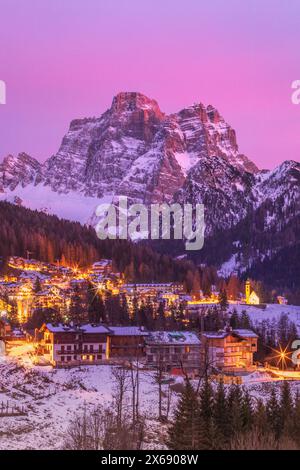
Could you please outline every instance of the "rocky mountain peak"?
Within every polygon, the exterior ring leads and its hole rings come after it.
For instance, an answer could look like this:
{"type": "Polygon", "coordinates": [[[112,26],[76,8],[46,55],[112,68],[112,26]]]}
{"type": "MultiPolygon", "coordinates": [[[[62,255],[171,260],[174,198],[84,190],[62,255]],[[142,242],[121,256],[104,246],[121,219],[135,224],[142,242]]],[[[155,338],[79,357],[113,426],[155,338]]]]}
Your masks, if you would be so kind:
{"type": "Polygon", "coordinates": [[[149,114],[154,114],[158,119],[162,119],[164,117],[164,113],[162,113],[157,102],[153,99],[151,99],[141,93],[135,92],[120,92],[114,97],[112,102],[111,111],[115,113],[120,113],[120,114],[125,112],[129,113],[139,111],[143,111],[149,114]]]}

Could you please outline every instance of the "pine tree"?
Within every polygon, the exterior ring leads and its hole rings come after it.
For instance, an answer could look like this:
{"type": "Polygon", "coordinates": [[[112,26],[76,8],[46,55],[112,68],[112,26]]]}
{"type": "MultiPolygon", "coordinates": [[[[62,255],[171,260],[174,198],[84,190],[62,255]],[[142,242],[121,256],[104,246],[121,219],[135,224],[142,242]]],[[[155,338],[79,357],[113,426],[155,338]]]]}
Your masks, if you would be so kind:
{"type": "Polygon", "coordinates": [[[242,431],[243,427],[242,403],[242,395],[241,388],[237,385],[231,385],[228,396],[228,402],[230,421],[230,436],[235,436],[233,435],[238,434],[242,431]]]}
{"type": "Polygon", "coordinates": [[[228,445],[229,435],[229,413],[227,401],[223,381],[221,380],[218,385],[217,391],[216,391],[213,409],[214,435],[214,442],[215,448],[220,449],[224,449],[228,445]]]}
{"type": "Polygon", "coordinates": [[[71,299],[71,303],[69,313],[69,318],[74,324],[79,325],[85,320],[85,312],[83,306],[83,301],[81,296],[79,290],[78,286],[76,286],[72,295],[71,299]]]}
{"type": "Polygon", "coordinates": [[[214,428],[213,423],[213,415],[214,401],[213,390],[206,376],[200,389],[199,398],[198,422],[199,444],[199,449],[212,449],[213,447],[214,428]]]}
{"type": "Polygon", "coordinates": [[[189,381],[187,379],[175,412],[174,420],[168,431],[168,438],[167,443],[169,448],[175,450],[197,450],[199,447],[198,422],[197,418],[198,402],[196,393],[189,381]]]}
{"type": "Polygon", "coordinates": [[[274,386],[271,391],[270,397],[267,403],[266,408],[267,415],[269,427],[270,429],[273,433],[276,439],[279,439],[280,435],[282,431],[281,422],[281,414],[279,405],[277,399],[276,394],[274,386]]]}
{"type": "Polygon", "coordinates": [[[289,434],[292,423],[293,411],[293,402],[291,394],[290,386],[288,381],[283,381],[281,388],[280,405],[279,403],[280,408],[281,424],[282,434],[289,434]]]}
{"type": "Polygon", "coordinates": [[[230,326],[234,329],[239,327],[239,317],[237,312],[234,308],[234,310],[230,318],[229,322],[230,326]]]}
{"type": "Polygon", "coordinates": [[[241,406],[242,424],[242,428],[243,432],[247,432],[251,430],[253,423],[253,405],[251,397],[248,391],[246,389],[243,394],[241,406]]]}
{"type": "Polygon", "coordinates": [[[229,299],[233,300],[237,300],[239,296],[240,290],[240,284],[238,279],[237,276],[233,275],[231,275],[229,280],[227,290],[229,299]]]}
{"type": "Polygon", "coordinates": [[[94,288],[91,283],[88,288],[88,295],[87,293],[88,300],[88,316],[89,320],[91,323],[95,323],[104,322],[105,320],[104,304],[102,298],[98,293],[99,292],[95,292],[95,288],[94,288]]]}
{"type": "Polygon", "coordinates": [[[125,326],[130,324],[129,314],[127,301],[126,296],[127,295],[123,294],[121,296],[121,304],[120,319],[120,323],[125,326]]]}
{"type": "Polygon", "coordinates": [[[255,411],[254,416],[254,427],[260,434],[261,435],[267,434],[269,431],[268,418],[265,405],[261,399],[260,398],[257,402],[255,411]]]}
{"type": "Polygon", "coordinates": [[[226,309],[228,306],[228,302],[227,297],[226,290],[221,290],[219,294],[219,299],[218,299],[222,310],[226,310],[226,309]]]}
{"type": "Polygon", "coordinates": [[[241,317],[239,323],[240,328],[245,329],[251,329],[251,324],[249,316],[244,310],[241,315],[241,317]]]}
{"type": "Polygon", "coordinates": [[[300,393],[298,389],[296,395],[295,400],[294,412],[293,421],[293,434],[292,436],[295,441],[300,448],[300,393]]]}
{"type": "Polygon", "coordinates": [[[165,311],[164,302],[161,301],[159,304],[157,311],[158,318],[157,319],[158,329],[163,330],[165,329],[166,321],[165,315],[165,311]]]}

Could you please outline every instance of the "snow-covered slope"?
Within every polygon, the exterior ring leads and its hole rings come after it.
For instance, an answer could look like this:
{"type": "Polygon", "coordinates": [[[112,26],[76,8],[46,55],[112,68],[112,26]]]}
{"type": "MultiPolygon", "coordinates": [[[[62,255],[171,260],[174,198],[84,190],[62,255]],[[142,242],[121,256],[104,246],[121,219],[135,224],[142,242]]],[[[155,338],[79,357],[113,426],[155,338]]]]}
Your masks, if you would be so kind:
{"type": "MultiPolygon", "coordinates": [[[[9,156],[5,158],[0,168],[0,190],[3,198],[23,200],[23,204],[36,208],[44,208],[57,213],[57,207],[70,199],[78,200],[78,194],[87,207],[86,216],[80,217],[80,221],[87,221],[91,217],[89,198],[101,199],[118,195],[127,195],[129,199],[135,202],[152,202],[171,201],[175,193],[184,185],[190,171],[203,159],[210,160],[215,165],[214,158],[220,158],[226,164],[232,164],[242,175],[247,171],[254,173],[258,171],[255,165],[239,153],[234,130],[230,127],[213,107],[197,104],[182,110],[178,114],[166,115],[161,111],[156,101],[138,93],[123,92],[114,97],[111,108],[98,118],[86,118],[72,121],[69,130],[63,139],[58,152],[42,164],[25,154],[15,157],[9,156]],[[70,196],[62,198],[61,194],[70,196]]],[[[66,210],[60,209],[66,216],[74,218],[73,211],[69,215],[67,206],[66,210]]]]}

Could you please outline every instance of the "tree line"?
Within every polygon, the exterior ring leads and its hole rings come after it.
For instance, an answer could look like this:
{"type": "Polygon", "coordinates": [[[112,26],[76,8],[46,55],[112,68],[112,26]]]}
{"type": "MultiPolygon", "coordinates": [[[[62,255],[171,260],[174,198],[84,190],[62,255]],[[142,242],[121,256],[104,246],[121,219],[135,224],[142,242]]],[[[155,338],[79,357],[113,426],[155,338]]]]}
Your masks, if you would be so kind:
{"type": "Polygon", "coordinates": [[[279,396],[277,396],[274,386],[266,401],[251,395],[248,390],[238,385],[232,385],[226,390],[222,380],[214,390],[209,380],[205,379],[198,393],[187,378],[185,385],[174,414],[174,418],[168,429],[167,445],[170,449],[179,450],[206,450],[229,449],[233,450],[292,449],[300,449],[300,396],[299,392],[293,397],[288,381],[283,381],[279,396]]]}

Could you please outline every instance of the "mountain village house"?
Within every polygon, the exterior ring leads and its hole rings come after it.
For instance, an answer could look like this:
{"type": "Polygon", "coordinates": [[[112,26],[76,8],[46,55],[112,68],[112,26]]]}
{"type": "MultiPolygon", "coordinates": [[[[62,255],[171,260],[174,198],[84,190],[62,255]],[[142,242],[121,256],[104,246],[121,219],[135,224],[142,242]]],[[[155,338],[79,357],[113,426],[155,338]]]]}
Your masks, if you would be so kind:
{"type": "Polygon", "coordinates": [[[198,370],[200,365],[200,341],[197,335],[192,332],[182,331],[176,332],[178,331],[157,331],[149,333],[146,339],[146,363],[151,366],[161,367],[165,370],[178,369],[182,369],[186,371],[198,370]]]}
{"type": "Polygon", "coordinates": [[[75,366],[83,364],[100,364],[108,359],[112,358],[133,359],[145,355],[145,337],[148,333],[137,327],[107,327],[103,325],[96,325],[86,324],[79,327],[59,324],[55,325],[49,323],[43,325],[38,334],[42,338],[39,343],[38,353],[42,355],[54,366],[75,366]]]}
{"type": "Polygon", "coordinates": [[[132,359],[141,357],[145,355],[145,339],[148,335],[148,333],[145,329],[137,327],[125,326],[127,327],[109,327],[110,333],[108,337],[107,349],[109,358],[132,358],[132,359]]]}
{"type": "Polygon", "coordinates": [[[77,327],[68,326],[60,324],[54,325],[48,323],[43,325],[39,333],[43,336],[40,342],[39,347],[40,351],[49,362],[54,366],[75,366],[85,364],[101,364],[107,357],[107,339],[109,332],[108,328],[104,326],[95,326],[88,324],[77,327]]]}
{"type": "Polygon", "coordinates": [[[210,369],[215,368],[219,369],[224,372],[247,370],[251,369],[253,366],[253,355],[257,350],[257,343],[258,337],[253,331],[249,330],[235,329],[228,328],[215,332],[205,332],[201,335],[202,351],[202,363],[207,365],[210,369]]]}

